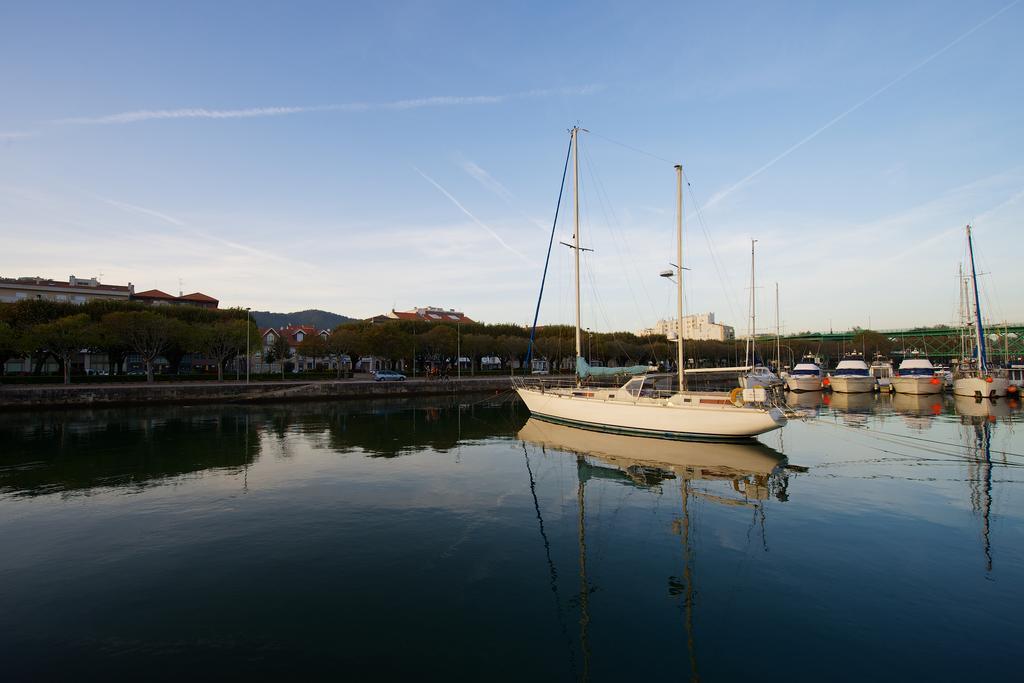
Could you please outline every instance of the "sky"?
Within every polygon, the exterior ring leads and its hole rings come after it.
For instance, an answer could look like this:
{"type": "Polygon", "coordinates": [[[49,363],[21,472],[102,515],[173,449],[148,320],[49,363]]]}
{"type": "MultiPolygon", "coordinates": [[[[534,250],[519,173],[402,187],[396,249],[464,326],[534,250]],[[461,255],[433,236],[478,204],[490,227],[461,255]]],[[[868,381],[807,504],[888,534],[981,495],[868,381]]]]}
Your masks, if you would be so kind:
{"type": "MultiPolygon", "coordinates": [[[[657,274],[675,260],[675,162],[684,166],[684,257],[687,312],[712,312],[742,333],[748,323],[751,240],[755,239],[758,329],[774,328],[776,282],[782,330],[883,329],[956,322],[965,224],[973,224],[984,312],[993,320],[1024,321],[1020,276],[1024,188],[1024,3],[1006,2],[473,3],[469,2],[8,3],[0,27],[0,276],[99,277],[104,283],[210,294],[228,306],[280,311],[319,308],[357,317],[423,306],[454,308],[482,321],[528,323],[533,318],[571,127],[579,124],[581,222],[583,326],[597,330],[636,330],[675,313],[674,286],[657,274]]],[[[573,322],[571,255],[572,200],[567,182],[539,322],[573,322]]]]}

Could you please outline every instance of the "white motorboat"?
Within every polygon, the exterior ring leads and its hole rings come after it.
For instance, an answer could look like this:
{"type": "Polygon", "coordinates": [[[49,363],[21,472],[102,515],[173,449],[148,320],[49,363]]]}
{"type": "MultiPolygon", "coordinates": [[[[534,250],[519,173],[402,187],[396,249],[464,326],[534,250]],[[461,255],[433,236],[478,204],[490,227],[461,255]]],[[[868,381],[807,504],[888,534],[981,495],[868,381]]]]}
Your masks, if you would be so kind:
{"type": "Polygon", "coordinates": [[[801,361],[795,365],[786,378],[786,386],[791,391],[797,392],[820,391],[822,387],[822,381],[824,374],[820,367],[815,360],[813,356],[806,356],[801,361]]]}
{"type": "Polygon", "coordinates": [[[987,344],[983,325],[974,256],[971,225],[967,225],[966,230],[970,271],[970,294],[967,293],[967,280],[961,277],[961,315],[964,333],[965,348],[970,347],[970,354],[965,354],[953,371],[953,394],[960,396],[986,398],[994,398],[1005,396],[1010,385],[1006,370],[990,368],[988,364],[987,344]]]}
{"type": "Polygon", "coordinates": [[[843,358],[837,365],[836,369],[828,375],[826,380],[833,392],[842,393],[860,393],[873,392],[875,388],[875,381],[861,355],[856,352],[843,358]]]}
{"type": "Polygon", "coordinates": [[[928,359],[919,357],[918,352],[914,351],[911,356],[902,360],[892,381],[893,390],[897,393],[904,394],[925,395],[942,393],[942,381],[936,374],[936,369],[928,359]]]}
{"type": "MultiPolygon", "coordinates": [[[[578,168],[579,126],[571,130],[571,145],[574,175],[574,232],[572,248],[575,256],[575,335],[577,374],[572,386],[561,386],[540,380],[518,379],[515,384],[517,392],[533,416],[545,420],[599,431],[664,438],[702,440],[743,440],[782,427],[786,421],[784,414],[764,389],[735,389],[730,393],[690,392],[686,388],[685,366],[682,338],[677,345],[678,386],[672,386],[672,376],[651,376],[647,367],[615,368],[591,367],[583,358],[581,352],[579,177],[578,168]],[[620,376],[624,374],[637,375],[618,387],[604,388],[595,385],[596,378],[620,376]]],[[[677,164],[677,250],[675,268],[677,291],[677,320],[682,321],[682,167],[677,164]]]]}
{"type": "Polygon", "coordinates": [[[884,392],[891,391],[891,385],[894,374],[894,367],[891,361],[880,354],[877,354],[869,367],[870,374],[874,378],[877,389],[884,392]]]}

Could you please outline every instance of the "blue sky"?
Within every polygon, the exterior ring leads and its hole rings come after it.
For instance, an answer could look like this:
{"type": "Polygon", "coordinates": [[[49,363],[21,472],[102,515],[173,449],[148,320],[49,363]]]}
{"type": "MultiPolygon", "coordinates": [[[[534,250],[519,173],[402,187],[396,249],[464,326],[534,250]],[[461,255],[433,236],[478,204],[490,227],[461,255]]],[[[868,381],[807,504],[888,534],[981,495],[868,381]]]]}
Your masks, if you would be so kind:
{"type": "MultiPolygon", "coordinates": [[[[683,163],[693,191],[686,202],[687,309],[745,328],[750,238],[758,240],[759,307],[764,325],[774,325],[774,282],[779,283],[784,325],[790,331],[869,324],[877,328],[948,322],[955,318],[964,223],[975,224],[987,310],[994,319],[1024,320],[1019,285],[1021,225],[1024,218],[1024,43],[1024,4],[1003,2],[853,3],[505,3],[174,3],[22,3],[6,7],[0,33],[0,229],[0,275],[101,276],[104,282],[203,291],[230,305],[279,310],[318,307],[360,317],[424,304],[457,308],[480,320],[527,322],[532,314],[570,126],[582,124],[583,241],[596,250],[584,260],[584,324],[595,329],[637,329],[673,312],[672,288],[656,275],[674,255],[674,161],[683,163]]],[[[542,322],[571,321],[569,253],[564,247],[554,254],[542,322]]],[[[557,238],[570,239],[570,213],[563,213],[557,238]]]]}

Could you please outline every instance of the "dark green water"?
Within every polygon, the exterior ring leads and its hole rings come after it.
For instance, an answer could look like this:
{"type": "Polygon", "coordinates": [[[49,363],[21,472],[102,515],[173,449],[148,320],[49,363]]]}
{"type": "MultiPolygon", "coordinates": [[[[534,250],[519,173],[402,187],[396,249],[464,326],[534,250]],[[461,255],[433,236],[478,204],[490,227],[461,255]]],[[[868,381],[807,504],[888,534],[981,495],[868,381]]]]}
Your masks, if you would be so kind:
{"type": "Polygon", "coordinates": [[[585,433],[533,421],[514,403],[479,397],[399,403],[170,408],[0,414],[0,660],[7,680],[70,678],[162,679],[289,676],[339,679],[550,680],[1018,680],[1024,577],[1024,424],[1016,409],[940,399],[801,397],[794,402],[808,416],[750,446],[673,444],[585,433]]]}

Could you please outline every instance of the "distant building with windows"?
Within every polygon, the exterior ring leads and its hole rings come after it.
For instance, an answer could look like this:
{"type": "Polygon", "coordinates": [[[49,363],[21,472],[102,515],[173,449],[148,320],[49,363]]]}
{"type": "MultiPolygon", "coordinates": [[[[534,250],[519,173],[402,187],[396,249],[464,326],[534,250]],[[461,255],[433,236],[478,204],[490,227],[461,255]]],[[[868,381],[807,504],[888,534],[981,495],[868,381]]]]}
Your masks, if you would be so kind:
{"type": "Polygon", "coordinates": [[[135,301],[154,305],[191,305],[214,309],[218,308],[219,300],[199,292],[175,296],[156,289],[136,292],[133,284],[121,285],[101,284],[97,278],[81,278],[71,275],[66,282],[36,276],[12,278],[0,278],[0,303],[11,303],[31,299],[55,301],[82,305],[88,301],[100,299],[105,300],[135,301]]]}
{"type": "Polygon", "coordinates": [[[121,285],[113,285],[101,284],[97,278],[81,278],[71,275],[65,282],[39,277],[0,278],[0,302],[9,303],[33,299],[54,301],[79,304],[96,299],[130,301],[134,293],[133,284],[121,285]]]}
{"type": "Polygon", "coordinates": [[[387,313],[370,318],[370,322],[386,322],[390,320],[413,320],[427,322],[466,323],[475,323],[463,313],[454,309],[447,309],[436,307],[419,307],[408,311],[397,311],[393,310],[387,313]]]}
{"type": "MultiPolygon", "coordinates": [[[[735,331],[733,327],[715,322],[714,312],[683,316],[682,338],[688,340],[729,341],[735,339],[735,331]]],[[[664,335],[672,340],[678,337],[678,326],[675,318],[661,319],[652,327],[642,329],[637,331],[638,336],[664,335]]]]}

